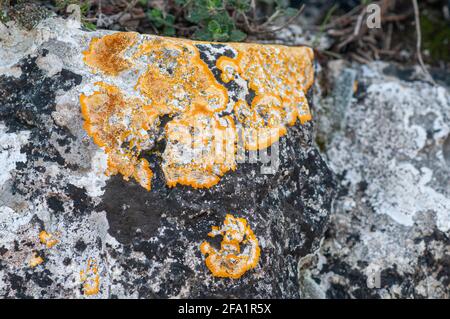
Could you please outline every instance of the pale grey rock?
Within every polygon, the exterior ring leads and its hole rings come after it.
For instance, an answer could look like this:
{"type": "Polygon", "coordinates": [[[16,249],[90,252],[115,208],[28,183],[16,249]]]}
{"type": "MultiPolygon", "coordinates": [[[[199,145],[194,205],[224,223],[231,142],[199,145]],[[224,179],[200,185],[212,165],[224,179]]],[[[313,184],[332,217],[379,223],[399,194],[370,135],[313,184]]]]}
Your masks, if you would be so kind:
{"type": "MultiPolygon", "coordinates": [[[[303,280],[312,280],[320,287],[327,298],[450,298],[450,169],[448,147],[450,136],[450,94],[445,82],[435,87],[418,79],[421,73],[416,69],[403,69],[388,63],[373,63],[369,65],[348,65],[341,61],[334,61],[323,72],[330,86],[328,94],[324,94],[324,88],[318,88],[320,94],[316,95],[315,104],[318,115],[318,139],[327,161],[339,180],[338,197],[333,208],[332,221],[321,248],[302,268],[303,280]],[[350,74],[354,74],[357,87],[348,81],[350,74]],[[342,97],[353,95],[351,100],[342,97]]],[[[303,286],[305,298],[310,294],[307,286],[303,286]]]]}
{"type": "MultiPolygon", "coordinates": [[[[83,61],[82,52],[87,49],[91,39],[110,32],[82,32],[74,21],[48,18],[31,31],[21,29],[13,24],[0,26],[0,296],[8,298],[84,298],[80,272],[85,269],[90,258],[97,260],[100,288],[96,298],[261,297],[296,298],[300,296],[298,270],[298,260],[317,248],[327,225],[333,192],[333,176],[313,144],[312,124],[292,126],[279,143],[280,157],[279,170],[273,175],[260,175],[260,164],[241,164],[235,172],[227,173],[218,185],[206,190],[197,190],[187,187],[167,188],[155,156],[147,154],[155,174],[150,193],[134,181],[124,181],[121,176],[105,177],[106,155],[84,131],[79,101],[80,93],[91,94],[94,89],[93,83],[103,79],[101,74],[93,74],[83,61]],[[220,226],[228,212],[246,218],[259,241],[262,251],[259,265],[238,280],[214,278],[206,265],[198,247],[205,239],[212,226],[220,226]],[[42,229],[57,236],[58,244],[50,248],[40,243],[38,235],[42,229]],[[30,267],[29,261],[37,253],[44,261],[35,267],[30,267]]],[[[201,44],[198,49],[209,66],[215,65],[215,51],[223,50],[225,46],[201,44]]],[[[119,77],[115,84],[130,95],[139,73],[129,72],[129,77],[119,77]]],[[[230,96],[241,94],[239,86],[231,89],[230,96]]]]}

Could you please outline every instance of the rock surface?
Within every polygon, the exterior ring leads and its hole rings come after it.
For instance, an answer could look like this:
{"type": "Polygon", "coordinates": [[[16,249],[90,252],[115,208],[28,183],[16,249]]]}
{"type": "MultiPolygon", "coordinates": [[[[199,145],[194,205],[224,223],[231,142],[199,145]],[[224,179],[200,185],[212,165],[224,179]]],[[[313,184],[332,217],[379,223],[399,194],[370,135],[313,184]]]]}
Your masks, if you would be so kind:
{"type": "Polygon", "coordinates": [[[12,25],[0,25],[0,166],[0,296],[12,298],[74,298],[85,297],[87,293],[99,298],[236,297],[299,297],[298,260],[317,248],[327,224],[334,189],[332,175],[314,145],[311,122],[291,126],[279,142],[279,168],[275,174],[260,175],[261,163],[240,163],[236,170],[225,174],[217,185],[206,189],[194,189],[188,186],[167,187],[157,157],[147,156],[154,173],[151,192],[132,179],[125,181],[120,174],[108,177],[104,173],[108,166],[106,156],[83,128],[79,97],[94,80],[103,79],[84,64],[82,52],[87,50],[92,37],[109,34],[105,32],[87,33],[80,31],[74,22],[48,18],[31,31],[22,30],[12,25]],[[239,279],[215,278],[206,266],[199,247],[213,226],[220,226],[228,213],[245,218],[259,241],[261,257],[255,269],[250,270],[239,279]],[[99,284],[99,289],[86,289],[85,282],[87,276],[91,285],[99,284]]]}
{"type": "MultiPolygon", "coordinates": [[[[319,115],[317,140],[326,155],[326,160],[339,179],[338,197],[333,206],[332,221],[321,249],[315,256],[302,260],[302,297],[352,298],[450,298],[450,288],[450,96],[447,82],[434,87],[420,80],[418,69],[402,69],[392,64],[378,63],[367,65],[347,65],[341,61],[330,63],[326,73],[331,89],[327,95],[322,87],[315,102],[319,115]]],[[[435,78],[450,79],[447,73],[435,78]]]]}

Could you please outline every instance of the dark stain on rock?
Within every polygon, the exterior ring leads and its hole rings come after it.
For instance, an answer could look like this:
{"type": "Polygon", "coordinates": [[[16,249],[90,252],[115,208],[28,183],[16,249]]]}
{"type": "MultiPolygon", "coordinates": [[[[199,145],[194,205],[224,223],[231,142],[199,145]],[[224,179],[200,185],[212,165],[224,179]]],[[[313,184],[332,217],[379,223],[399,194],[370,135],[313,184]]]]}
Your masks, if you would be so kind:
{"type": "Polygon", "coordinates": [[[65,211],[64,210],[63,202],[57,197],[56,196],[52,196],[47,198],[47,203],[48,207],[56,213],[61,212],[65,211]]]}
{"type": "Polygon", "coordinates": [[[78,213],[85,213],[89,210],[93,208],[93,205],[90,198],[86,193],[86,189],[78,187],[72,184],[67,184],[66,189],[65,187],[66,193],[66,195],[70,197],[72,199],[75,212],[78,213]]]}
{"type": "Polygon", "coordinates": [[[2,256],[6,253],[8,252],[8,248],[7,250],[4,246],[1,246],[0,249],[0,255],[2,256]]]}
{"type": "MultiPolygon", "coordinates": [[[[208,67],[211,71],[214,77],[218,83],[226,88],[228,92],[236,92],[240,90],[240,86],[233,80],[226,83],[222,81],[221,75],[222,71],[216,67],[217,60],[222,56],[225,56],[231,58],[237,58],[231,49],[226,49],[225,50],[226,46],[222,44],[211,45],[213,46],[199,44],[195,46],[198,48],[200,54],[200,58],[208,67]],[[211,48],[222,49],[219,54],[211,48]]],[[[249,105],[251,105],[256,95],[253,89],[248,88],[249,92],[246,97],[246,100],[249,105]]],[[[231,101],[237,102],[239,98],[235,95],[231,95],[231,101]]]]}
{"type": "Polygon", "coordinates": [[[14,294],[15,297],[21,299],[32,299],[32,297],[25,294],[27,289],[25,279],[22,277],[12,273],[9,274],[8,275],[10,288],[14,294]]]}
{"type": "MultiPolygon", "coordinates": [[[[57,91],[67,91],[81,83],[81,76],[64,69],[60,73],[48,78],[36,64],[37,57],[29,57],[21,60],[18,64],[22,72],[19,78],[4,76],[0,76],[0,120],[6,124],[9,132],[24,130],[30,131],[29,142],[22,147],[21,152],[26,154],[28,161],[21,163],[16,167],[17,175],[12,186],[12,191],[28,197],[35,198],[47,190],[36,187],[36,177],[29,174],[42,171],[36,168],[42,160],[70,168],[55,146],[51,142],[51,137],[55,135],[68,140],[75,139],[68,130],[55,124],[51,115],[55,108],[57,91]]],[[[46,55],[45,51],[40,53],[46,55]]]]}
{"type": "Polygon", "coordinates": [[[85,242],[81,239],[80,239],[76,242],[75,247],[75,248],[78,252],[82,252],[86,250],[87,246],[85,242]]]}
{"type": "Polygon", "coordinates": [[[25,277],[27,281],[32,281],[41,288],[45,288],[51,286],[53,282],[51,278],[51,274],[49,270],[46,269],[42,271],[34,271],[30,273],[27,273],[25,277]]]}
{"type": "Polygon", "coordinates": [[[384,288],[392,287],[394,285],[401,285],[403,282],[403,276],[402,276],[398,273],[396,265],[393,266],[382,270],[380,276],[381,282],[381,286],[384,288]]]}
{"type": "Polygon", "coordinates": [[[69,266],[70,265],[72,261],[71,258],[67,257],[65,257],[63,261],[63,263],[65,266],[69,266]]]}

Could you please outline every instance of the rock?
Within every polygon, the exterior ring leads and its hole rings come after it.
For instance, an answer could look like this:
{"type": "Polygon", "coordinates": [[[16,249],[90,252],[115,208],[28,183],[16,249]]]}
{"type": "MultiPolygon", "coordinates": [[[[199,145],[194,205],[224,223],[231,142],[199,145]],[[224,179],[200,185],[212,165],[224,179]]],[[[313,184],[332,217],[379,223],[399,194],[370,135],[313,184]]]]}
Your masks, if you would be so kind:
{"type": "MultiPolygon", "coordinates": [[[[0,24],[0,129],[1,150],[0,201],[0,295],[4,297],[52,297],[67,298],[91,296],[100,298],[237,297],[263,297],[296,298],[300,293],[297,267],[299,259],[317,248],[327,225],[333,192],[333,177],[313,143],[312,125],[305,94],[312,81],[311,51],[305,48],[284,48],[196,43],[123,33],[119,35],[104,31],[88,33],[81,31],[74,21],[51,18],[43,21],[31,31],[22,30],[11,23],[7,26],[0,24]],[[301,106],[280,117],[279,108],[268,109],[279,133],[270,143],[272,155],[280,154],[268,168],[268,162],[241,163],[234,156],[219,166],[215,156],[209,170],[199,169],[205,159],[180,150],[191,128],[192,118],[203,116],[202,123],[231,128],[231,135],[256,123],[236,120],[233,106],[240,99],[242,111],[259,96],[262,108],[277,102],[279,98],[265,97],[260,87],[248,89],[248,83],[260,79],[257,75],[245,81],[245,72],[236,67],[243,61],[236,61],[236,50],[252,52],[250,48],[258,48],[248,63],[254,63],[259,52],[286,54],[302,63],[291,63],[292,77],[272,80],[278,73],[275,69],[265,75],[273,90],[290,80],[295,94],[284,94],[283,108],[294,104],[301,106]],[[222,256],[207,249],[200,251],[200,245],[205,242],[216,248],[224,232],[230,230],[224,220],[242,226],[253,247],[243,244],[242,254],[236,253],[233,241],[224,247],[244,258],[252,254],[243,272],[232,273],[237,279],[214,277],[210,269],[222,256]],[[159,43],[158,51],[150,46],[145,54],[138,55],[138,44],[159,43]],[[224,66],[231,74],[222,74],[217,59],[225,54],[224,66]],[[189,113],[184,109],[191,101],[198,113],[189,113]],[[185,68],[180,71],[180,56],[184,58],[185,68]],[[207,265],[205,259],[209,253],[214,259],[207,265]],[[213,225],[218,227],[211,232],[216,238],[207,237],[213,225]],[[294,125],[291,117],[296,115],[301,119],[294,125]],[[157,65],[162,64],[146,73],[148,65],[157,65]],[[226,106],[224,111],[207,109],[226,106]],[[222,117],[228,115],[228,120],[218,119],[219,111],[222,117]],[[179,92],[190,85],[193,90],[179,92]]],[[[247,149],[266,147],[250,140],[247,149]]],[[[230,233],[231,238],[241,241],[244,233],[230,233]]],[[[265,61],[267,67],[274,59],[265,61]]],[[[209,142],[217,137],[207,136],[209,142]]]]}
{"type": "MultiPolygon", "coordinates": [[[[327,96],[322,94],[315,103],[319,112],[319,136],[326,136],[328,140],[321,139],[327,162],[337,175],[339,182],[338,197],[334,205],[330,227],[320,251],[304,263],[302,272],[303,281],[313,280],[328,298],[450,298],[450,275],[448,270],[450,265],[450,166],[448,156],[448,145],[450,138],[450,95],[445,83],[435,87],[418,79],[416,69],[402,69],[393,64],[381,63],[348,66],[341,62],[332,62],[326,72],[333,89],[327,96]],[[345,89],[339,84],[347,80],[349,75],[354,73],[355,92],[350,82],[345,89]],[[346,96],[353,92],[353,98],[348,104],[347,99],[335,99],[336,96],[346,96]],[[340,127],[332,125],[336,117],[345,119],[340,127]]],[[[303,296],[309,296],[311,290],[304,286],[303,296]]]]}

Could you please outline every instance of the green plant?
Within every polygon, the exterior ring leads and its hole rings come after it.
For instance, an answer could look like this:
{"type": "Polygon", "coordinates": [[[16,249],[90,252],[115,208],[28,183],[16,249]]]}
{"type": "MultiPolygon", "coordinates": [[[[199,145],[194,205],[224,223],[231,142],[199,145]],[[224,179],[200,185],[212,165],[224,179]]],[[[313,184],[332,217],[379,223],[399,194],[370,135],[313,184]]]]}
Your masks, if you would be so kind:
{"type": "Polygon", "coordinates": [[[0,10],[0,22],[5,23],[9,21],[9,18],[6,12],[2,10],[0,10]]]}
{"type": "Polygon", "coordinates": [[[166,13],[159,9],[153,8],[155,9],[148,10],[147,15],[149,19],[154,25],[157,29],[162,29],[163,34],[167,36],[171,36],[175,35],[175,29],[174,25],[175,19],[174,15],[166,13]]]}
{"type": "Polygon", "coordinates": [[[432,60],[437,61],[441,60],[444,61],[450,61],[450,27],[445,20],[432,19],[424,14],[421,18],[421,22],[423,37],[423,45],[424,49],[428,50],[432,60]]]}
{"type": "MultiPolygon", "coordinates": [[[[244,40],[249,32],[256,32],[250,25],[250,21],[255,21],[255,11],[250,0],[174,0],[172,5],[167,4],[162,8],[152,8],[146,12],[149,20],[162,34],[172,36],[178,33],[186,34],[194,39],[206,41],[219,41],[224,42],[228,41],[239,42],[244,40]]],[[[263,19],[265,26],[270,24],[278,18],[283,16],[288,16],[293,13],[293,9],[286,6],[283,0],[259,0],[267,5],[271,5],[275,13],[263,19]]],[[[144,7],[150,2],[144,0],[144,7]]]]}

